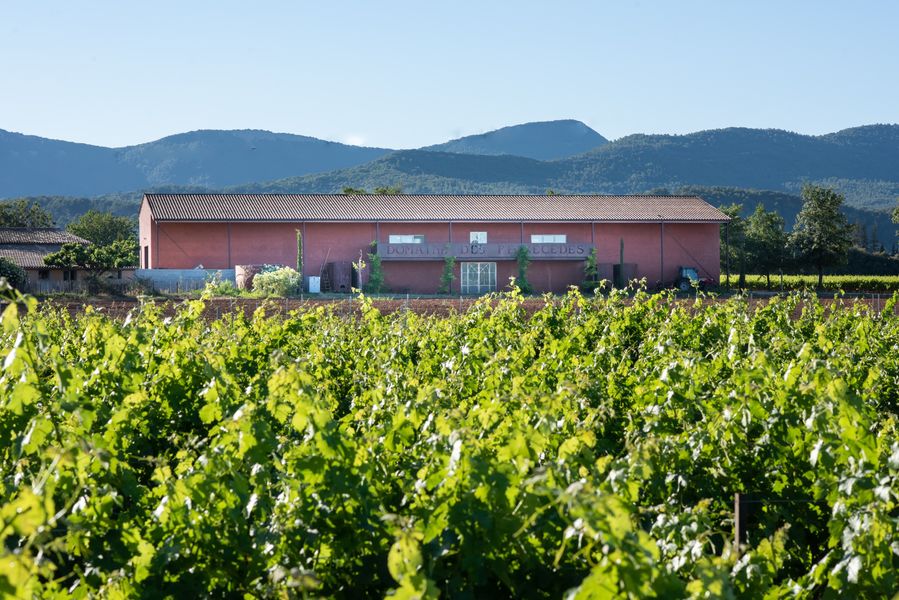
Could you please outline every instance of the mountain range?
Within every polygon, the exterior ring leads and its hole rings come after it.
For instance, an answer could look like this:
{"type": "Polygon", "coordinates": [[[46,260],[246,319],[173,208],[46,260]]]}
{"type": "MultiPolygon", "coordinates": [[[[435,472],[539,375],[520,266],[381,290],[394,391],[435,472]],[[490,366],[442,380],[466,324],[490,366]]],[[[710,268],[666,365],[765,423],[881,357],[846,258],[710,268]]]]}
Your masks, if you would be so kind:
{"type": "MultiPolygon", "coordinates": [[[[0,198],[39,195],[90,196],[170,185],[192,186],[212,189],[342,169],[363,164],[392,153],[390,149],[353,146],[306,136],[255,130],[201,130],[169,136],[152,142],[119,148],[110,148],[44,138],[0,130],[0,198]]],[[[585,152],[606,143],[606,139],[580,121],[565,120],[518,125],[454,140],[426,149],[457,153],[493,155],[520,155],[542,160],[558,159],[585,152]]]]}
{"type": "Polygon", "coordinates": [[[423,150],[463,154],[488,155],[510,155],[542,160],[551,160],[563,158],[587,152],[608,143],[607,139],[580,121],[572,120],[557,120],[559,121],[538,122],[506,127],[485,133],[458,138],[444,143],[420,148],[423,150]]]}
{"type": "Polygon", "coordinates": [[[631,135],[610,142],[580,121],[564,120],[512,126],[415,150],[358,147],[297,135],[254,130],[204,130],[169,136],[153,142],[120,148],[107,148],[0,131],[0,198],[42,195],[87,196],[178,186],[210,190],[290,192],[340,192],[343,188],[400,185],[408,192],[459,193],[541,193],[550,188],[563,193],[639,193],[651,189],[698,185],[797,192],[804,182],[822,182],[845,193],[849,203],[859,208],[887,209],[899,194],[899,125],[869,125],[814,137],[780,130],[736,128],[702,131],[684,135],[631,135]]]}
{"type": "Polygon", "coordinates": [[[169,136],[153,142],[120,148],[109,148],[29,136],[0,130],[0,197],[39,195],[59,195],[90,196],[171,184],[210,187],[219,187],[351,167],[373,160],[390,152],[386,149],[357,147],[304,136],[255,130],[237,130],[231,131],[203,130],[169,136]]]}
{"type": "Polygon", "coordinates": [[[651,189],[697,185],[798,192],[805,182],[824,183],[846,194],[848,203],[856,207],[882,210],[892,207],[899,192],[899,125],[871,125],[820,136],[808,136],[784,131],[737,128],[705,131],[684,135],[633,135],[609,142],[585,153],[550,161],[507,155],[501,156],[410,150],[393,152],[371,162],[345,169],[234,187],[235,192],[335,192],[347,187],[361,187],[392,184],[412,193],[541,193],[549,189],[562,193],[641,193],[651,189]]]}
{"type": "Polygon", "coordinates": [[[247,193],[335,193],[348,187],[370,189],[382,186],[398,186],[410,193],[615,193],[694,189],[731,191],[714,197],[724,204],[728,198],[747,197],[743,190],[763,190],[764,202],[780,205],[789,227],[798,204],[794,202],[804,182],[821,183],[844,193],[855,220],[877,228],[885,245],[892,245],[885,215],[899,197],[899,125],[868,125],[816,136],[771,129],[726,128],[679,135],[632,135],[610,141],[580,121],[562,120],[517,125],[414,150],[358,147],[297,135],[255,130],[204,130],[169,136],[153,142],[120,148],[107,148],[0,131],[0,198],[43,196],[41,203],[52,207],[60,223],[89,206],[105,207],[124,214],[134,209],[142,191],[223,191],[247,193]]]}

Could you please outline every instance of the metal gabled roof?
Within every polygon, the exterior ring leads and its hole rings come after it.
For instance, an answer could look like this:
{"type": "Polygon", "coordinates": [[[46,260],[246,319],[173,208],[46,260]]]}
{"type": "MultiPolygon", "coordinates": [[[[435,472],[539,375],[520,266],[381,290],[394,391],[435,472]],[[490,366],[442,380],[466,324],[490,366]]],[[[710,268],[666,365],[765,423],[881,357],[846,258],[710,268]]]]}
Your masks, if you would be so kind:
{"type": "Polygon", "coordinates": [[[214,221],[222,222],[257,221],[264,222],[287,221],[439,222],[456,221],[483,222],[709,222],[720,223],[730,220],[725,214],[697,196],[611,195],[405,195],[281,194],[148,194],[144,197],[156,221],[214,221]]]}

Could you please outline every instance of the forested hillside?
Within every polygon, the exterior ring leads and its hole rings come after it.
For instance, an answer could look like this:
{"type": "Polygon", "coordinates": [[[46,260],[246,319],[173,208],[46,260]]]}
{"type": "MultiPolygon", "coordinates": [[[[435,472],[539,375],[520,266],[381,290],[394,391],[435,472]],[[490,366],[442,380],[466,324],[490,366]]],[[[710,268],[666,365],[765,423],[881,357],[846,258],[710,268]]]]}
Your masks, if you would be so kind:
{"type": "Polygon", "coordinates": [[[201,131],[173,136],[151,143],[116,150],[0,132],[0,172],[0,197],[34,196],[63,225],[92,207],[122,215],[136,214],[142,192],[339,193],[346,188],[372,189],[395,185],[410,193],[516,194],[521,193],[639,193],[663,191],[698,194],[718,205],[740,202],[749,213],[759,201],[769,210],[777,210],[790,228],[800,207],[799,192],[804,182],[815,182],[835,189],[846,196],[848,219],[889,250],[896,239],[888,213],[899,196],[899,125],[870,125],[821,136],[808,136],[784,131],[734,128],[681,135],[634,135],[610,142],[579,121],[559,121],[515,126],[418,150],[393,151],[342,145],[306,137],[257,131],[201,131]],[[40,194],[9,193],[30,177],[49,190],[40,194]],[[590,145],[592,151],[556,160],[539,160],[530,156],[547,157],[577,151],[590,145]]]}
{"type": "MultiPolygon", "coordinates": [[[[676,194],[697,194],[716,206],[738,203],[743,205],[743,215],[748,217],[759,203],[768,211],[774,211],[784,217],[786,228],[791,229],[802,206],[802,199],[797,195],[783,192],[720,187],[684,186],[669,191],[676,194]]],[[[896,226],[887,212],[861,209],[845,205],[842,209],[849,222],[861,228],[869,239],[875,239],[888,251],[892,250],[896,237],[896,226]]]]}
{"type": "Polygon", "coordinates": [[[354,168],[313,175],[231,187],[228,191],[246,193],[338,193],[347,187],[360,187],[368,189],[386,185],[400,185],[407,193],[470,193],[474,194],[507,193],[544,193],[548,185],[562,174],[562,162],[542,161],[514,156],[484,156],[420,150],[397,151],[382,158],[354,168]]]}
{"type": "Polygon", "coordinates": [[[544,160],[560,159],[583,153],[608,143],[608,140],[582,122],[574,120],[559,120],[510,126],[483,134],[467,136],[444,143],[422,148],[424,150],[470,154],[489,155],[511,155],[544,160]]]}
{"type": "MultiPolygon", "coordinates": [[[[0,130],[0,197],[51,195],[91,196],[140,190],[155,186],[172,185],[206,186],[214,188],[338,170],[363,164],[393,152],[389,149],[358,147],[304,136],[256,130],[201,130],[169,136],[152,142],[120,148],[106,148],[18,134],[0,130]]],[[[543,159],[569,157],[607,143],[603,137],[582,123],[569,120],[518,125],[447,142],[446,151],[458,153],[521,155],[543,159]]]]}
{"type": "Polygon", "coordinates": [[[137,190],[166,184],[224,186],[344,168],[364,163],[383,155],[390,150],[351,146],[310,137],[253,130],[225,131],[197,131],[171,136],[143,144],[120,148],[107,148],[24,135],[0,130],[0,198],[40,195],[91,196],[137,190]]]}
{"type": "Polygon", "coordinates": [[[698,185],[798,191],[803,182],[837,183],[850,204],[879,208],[893,205],[899,177],[899,125],[870,125],[821,136],[807,136],[779,130],[764,130],[737,128],[703,131],[687,135],[636,135],[623,138],[589,153],[566,161],[565,173],[557,183],[557,187],[575,189],[590,187],[625,193],[659,186],[698,185]]]}
{"type": "Polygon", "coordinates": [[[421,193],[542,193],[549,189],[565,193],[637,193],[656,188],[675,188],[689,185],[774,190],[797,193],[804,182],[821,183],[844,194],[850,206],[880,210],[891,209],[899,193],[899,125],[870,125],[821,136],[808,136],[784,131],[737,128],[703,131],[686,135],[631,135],[606,144],[600,135],[575,120],[511,127],[418,150],[396,151],[348,146],[305,137],[256,131],[203,131],[173,136],[151,143],[119,149],[107,149],[0,132],[0,160],[5,168],[0,171],[0,197],[47,195],[89,196],[134,191],[160,186],[191,186],[249,192],[339,192],[346,187],[402,186],[406,191],[421,193]],[[552,158],[591,147],[591,151],[551,161],[533,158],[552,158]]]}
{"type": "Polygon", "coordinates": [[[407,191],[418,193],[541,193],[549,189],[564,193],[639,193],[652,188],[674,188],[691,185],[789,191],[797,193],[805,181],[830,185],[846,195],[848,205],[879,210],[891,209],[899,192],[899,125],[879,125],[856,128],[824,136],[807,136],[776,130],[731,129],[707,131],[681,136],[661,135],[633,135],[601,146],[585,154],[557,161],[540,161],[508,156],[467,156],[419,151],[399,151],[367,164],[333,172],[240,186],[234,189],[249,192],[340,192],[344,187],[400,185],[407,191]]]}

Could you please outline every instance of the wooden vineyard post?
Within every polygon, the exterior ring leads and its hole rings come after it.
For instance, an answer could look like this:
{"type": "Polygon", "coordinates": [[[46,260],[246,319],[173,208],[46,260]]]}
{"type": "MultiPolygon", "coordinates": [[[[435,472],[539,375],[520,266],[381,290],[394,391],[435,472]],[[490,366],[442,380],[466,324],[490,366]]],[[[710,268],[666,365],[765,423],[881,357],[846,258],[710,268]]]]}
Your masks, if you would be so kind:
{"type": "Polygon", "coordinates": [[[734,550],[736,557],[740,557],[741,549],[747,542],[746,529],[749,510],[750,496],[746,494],[735,493],[734,498],[734,550]]]}

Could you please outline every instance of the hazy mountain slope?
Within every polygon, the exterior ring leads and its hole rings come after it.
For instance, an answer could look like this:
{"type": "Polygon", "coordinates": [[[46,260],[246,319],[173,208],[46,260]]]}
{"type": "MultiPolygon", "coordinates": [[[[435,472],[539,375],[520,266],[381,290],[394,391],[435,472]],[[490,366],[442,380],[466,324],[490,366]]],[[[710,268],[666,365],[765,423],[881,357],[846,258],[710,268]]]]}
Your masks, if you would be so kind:
{"type": "MultiPolygon", "coordinates": [[[[403,184],[408,191],[469,192],[479,189],[497,192],[542,192],[549,188],[560,192],[635,193],[661,186],[697,185],[780,190],[798,192],[803,182],[819,182],[831,185],[846,194],[849,204],[884,210],[894,204],[899,182],[899,125],[874,125],[850,129],[822,136],[808,136],[782,131],[737,128],[705,131],[680,136],[660,135],[635,135],[602,145],[581,155],[544,163],[513,156],[494,156],[438,152],[406,151],[388,155],[377,161],[344,170],[256,186],[269,189],[291,188],[315,191],[339,191],[344,187],[403,184]]],[[[548,123],[524,125],[497,131],[527,132],[548,123]]],[[[479,151],[490,152],[490,147],[481,147],[479,151]]]]}
{"type": "Polygon", "coordinates": [[[93,195],[105,192],[132,190],[146,185],[145,177],[137,167],[119,162],[113,149],[19,134],[0,130],[0,198],[42,194],[79,195],[93,195]]]}
{"type": "Polygon", "coordinates": [[[467,136],[439,144],[422,148],[422,150],[481,155],[509,155],[525,157],[541,160],[551,160],[569,157],[583,153],[608,143],[608,140],[582,122],[575,120],[558,120],[545,122],[536,122],[506,127],[482,134],[467,136]]]}
{"type": "MultiPolygon", "coordinates": [[[[64,227],[70,222],[92,209],[103,212],[109,212],[116,215],[134,218],[136,223],[143,192],[125,192],[89,197],[57,196],[42,196],[24,197],[24,199],[35,202],[53,215],[56,226],[64,227]]],[[[157,188],[149,188],[146,192],[171,193],[205,193],[211,191],[205,188],[184,186],[165,186],[157,188]]]]}
{"type": "Polygon", "coordinates": [[[221,187],[236,184],[339,169],[353,166],[373,160],[391,151],[386,149],[359,147],[321,140],[311,137],[256,130],[202,130],[170,136],[150,143],[123,148],[116,151],[122,163],[136,168],[145,174],[147,185],[180,184],[221,187]]]}
{"type": "MultiPolygon", "coordinates": [[[[699,195],[716,207],[736,203],[743,204],[743,215],[748,217],[755,209],[758,204],[762,204],[766,210],[777,212],[784,217],[786,229],[791,231],[802,205],[802,200],[798,195],[783,192],[766,190],[753,190],[722,187],[684,186],[667,191],[676,194],[692,194],[699,195]]],[[[850,223],[864,225],[869,237],[874,236],[889,251],[895,242],[897,225],[892,222],[889,213],[856,208],[851,206],[844,206],[842,211],[847,217],[850,223]]]]}
{"type": "Polygon", "coordinates": [[[400,185],[406,193],[544,193],[545,183],[561,173],[558,163],[513,156],[483,156],[415,150],[399,151],[367,164],[333,172],[232,187],[225,191],[247,193],[340,193],[346,186],[371,190],[379,186],[400,185]]]}
{"type": "Polygon", "coordinates": [[[788,189],[804,181],[814,181],[830,178],[857,181],[867,180],[887,182],[899,180],[899,125],[872,125],[843,131],[823,136],[808,136],[777,130],[762,130],[737,128],[705,131],[680,136],[662,135],[636,135],[626,137],[583,155],[565,161],[569,169],[558,185],[568,187],[610,187],[621,192],[658,186],[671,186],[691,184],[766,189],[788,189]]]}
{"type": "Polygon", "coordinates": [[[114,149],[23,135],[0,130],[0,198],[27,195],[66,195],[89,196],[140,189],[160,185],[201,185],[217,187],[339,169],[365,163],[391,151],[385,149],[356,147],[309,137],[252,130],[228,131],[198,131],[171,136],[149,143],[114,149]]]}
{"type": "MultiPolygon", "coordinates": [[[[821,182],[838,188],[853,206],[880,209],[893,207],[899,187],[899,125],[869,125],[822,136],[807,136],[784,131],[735,128],[705,131],[684,135],[633,135],[598,146],[585,153],[549,162],[507,155],[474,155],[467,151],[498,152],[505,141],[537,140],[540,129],[548,126],[558,142],[558,129],[586,127],[574,120],[517,126],[444,144],[455,152],[405,151],[391,154],[385,149],[352,147],[301,136],[255,131],[199,131],[170,137],[150,143],[116,150],[0,132],[0,197],[31,195],[95,195],[117,191],[139,190],[161,185],[193,185],[216,189],[230,186],[247,191],[340,191],[344,188],[402,184],[408,192],[544,192],[548,187],[560,192],[635,193],[654,188],[694,185],[798,191],[803,182],[821,182]]],[[[514,146],[519,153],[525,151],[528,144],[514,146]]]]}
{"type": "MultiPolygon", "coordinates": [[[[390,153],[390,149],[357,147],[304,136],[256,130],[201,130],[169,136],[152,142],[120,148],[106,148],[0,131],[0,198],[28,195],[59,195],[92,196],[164,185],[186,185],[218,188],[337,170],[361,165],[390,153]]],[[[450,142],[454,153],[519,154],[541,158],[553,158],[581,153],[607,141],[583,123],[569,120],[519,125],[450,142]]],[[[479,168],[471,163],[476,174],[479,168]]]]}
{"type": "MultiPolygon", "coordinates": [[[[832,189],[844,195],[848,203],[858,208],[883,211],[891,211],[899,199],[899,177],[894,181],[889,181],[866,179],[844,179],[828,177],[810,180],[810,182],[832,189]]],[[[784,187],[789,191],[797,194],[801,193],[802,182],[792,182],[784,187]]]]}
{"type": "Polygon", "coordinates": [[[798,192],[804,181],[834,184],[853,206],[880,209],[890,208],[895,202],[894,192],[899,186],[899,125],[862,127],[824,136],[807,136],[776,130],[730,129],[699,132],[681,136],[659,135],[634,135],[607,144],[582,155],[547,163],[511,156],[483,156],[415,151],[399,152],[359,167],[323,174],[241,186],[242,191],[339,191],[346,187],[401,185],[409,192],[459,193],[479,189],[494,192],[542,192],[548,189],[568,193],[637,193],[657,187],[673,188],[688,185],[719,186],[749,189],[768,189],[798,192]]]}

